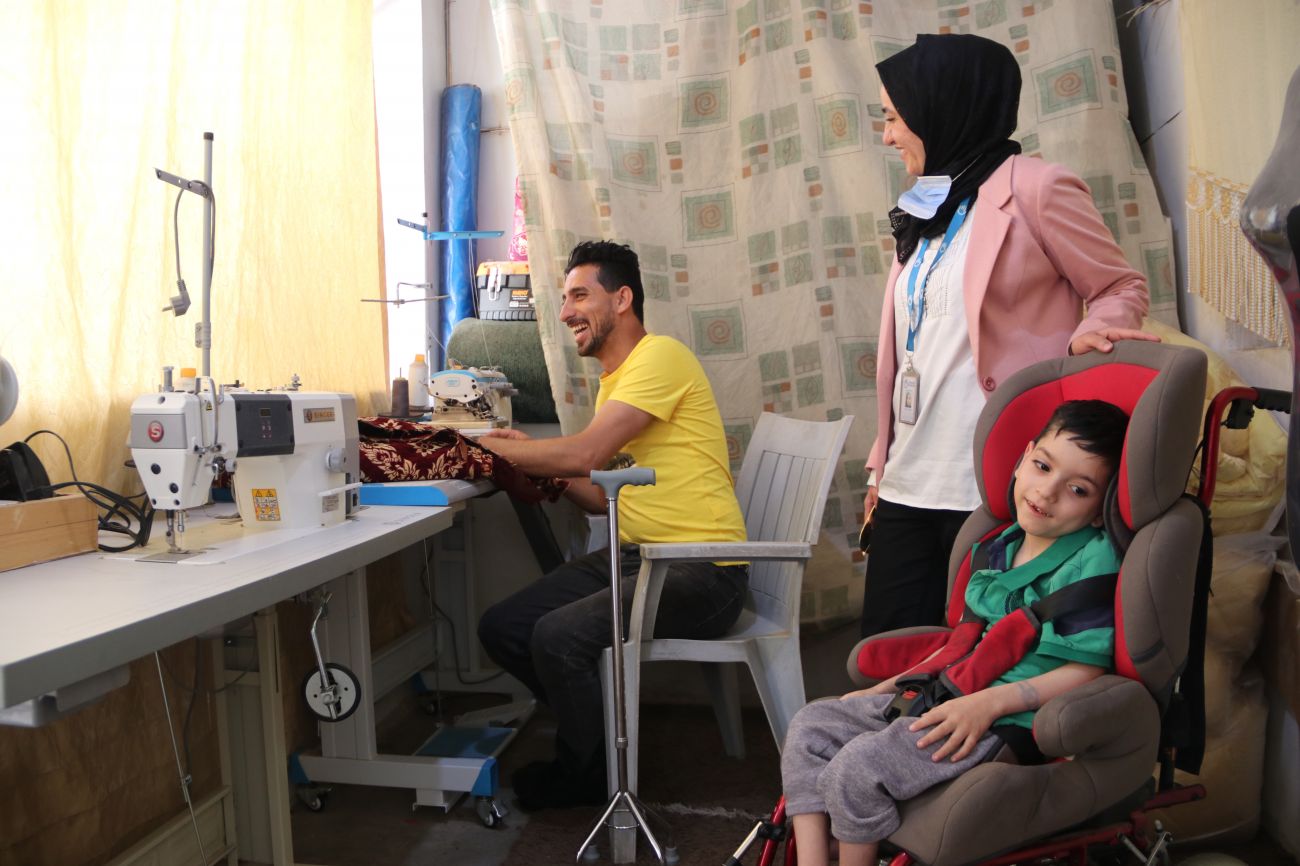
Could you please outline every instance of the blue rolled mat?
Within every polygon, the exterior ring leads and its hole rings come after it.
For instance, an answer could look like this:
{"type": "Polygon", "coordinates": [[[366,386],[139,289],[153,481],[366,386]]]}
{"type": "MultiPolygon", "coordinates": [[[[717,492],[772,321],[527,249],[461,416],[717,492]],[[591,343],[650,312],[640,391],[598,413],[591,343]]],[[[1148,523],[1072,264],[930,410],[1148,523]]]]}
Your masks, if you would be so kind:
{"type": "MultiPolygon", "coordinates": [[[[441,99],[441,196],[442,230],[447,231],[477,230],[477,186],[479,163],[481,112],[481,90],[475,85],[455,85],[444,90],[441,99]]],[[[439,342],[445,347],[457,322],[474,316],[474,280],[475,240],[454,240],[437,242],[437,252],[442,292],[448,296],[439,302],[440,315],[439,342]]],[[[439,348],[434,369],[440,369],[445,361],[439,348]]]]}

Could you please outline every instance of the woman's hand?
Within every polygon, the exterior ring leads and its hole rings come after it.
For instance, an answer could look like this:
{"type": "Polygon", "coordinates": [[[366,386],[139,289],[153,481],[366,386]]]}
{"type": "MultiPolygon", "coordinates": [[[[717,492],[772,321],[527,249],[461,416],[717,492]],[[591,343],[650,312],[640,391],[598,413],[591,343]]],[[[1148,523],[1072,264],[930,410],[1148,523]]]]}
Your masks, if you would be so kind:
{"type": "Polygon", "coordinates": [[[910,725],[909,730],[920,731],[928,727],[932,729],[917,741],[917,748],[925,748],[941,740],[947,739],[933,754],[932,760],[937,762],[950,755],[952,761],[956,762],[969,755],[981,738],[1004,713],[997,696],[988,690],[978,692],[949,700],[926,712],[910,725]]]}
{"type": "Polygon", "coordinates": [[[1136,329],[1120,328],[1106,328],[1085,333],[1078,336],[1070,343],[1069,350],[1070,355],[1080,355],[1093,351],[1108,353],[1112,351],[1114,342],[1125,340],[1136,340],[1156,342],[1161,342],[1160,337],[1136,329]]]}
{"type": "Polygon", "coordinates": [[[864,509],[865,521],[870,521],[874,511],[878,503],[878,487],[874,485],[866,487],[866,492],[864,496],[864,509]]]}

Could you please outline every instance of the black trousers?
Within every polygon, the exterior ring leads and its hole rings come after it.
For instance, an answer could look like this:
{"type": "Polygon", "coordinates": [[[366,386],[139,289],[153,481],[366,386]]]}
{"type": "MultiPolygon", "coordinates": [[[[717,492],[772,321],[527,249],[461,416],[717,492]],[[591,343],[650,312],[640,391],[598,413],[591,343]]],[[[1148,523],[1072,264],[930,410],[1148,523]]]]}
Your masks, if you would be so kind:
{"type": "Polygon", "coordinates": [[[943,624],[948,598],[948,573],[949,559],[956,536],[970,512],[920,508],[894,503],[880,498],[875,513],[875,523],[867,562],[866,581],[861,623],[861,635],[865,637],[900,628],[943,624]]]}
{"type": "MultiPolygon", "coordinates": [[[[589,773],[604,761],[603,699],[598,666],[602,651],[611,645],[611,582],[608,550],[600,550],[563,564],[519,592],[488,609],[480,621],[477,636],[493,661],[529,687],[538,698],[551,706],[557,718],[557,756],[567,772],[577,775],[589,773]]],[[[721,636],[739,617],[747,592],[748,566],[720,566],[710,563],[688,563],[670,566],[661,597],[654,637],[704,639],[721,636]]],[[[620,551],[624,629],[628,625],[633,590],[641,560],[637,545],[624,545],[620,551]]]]}

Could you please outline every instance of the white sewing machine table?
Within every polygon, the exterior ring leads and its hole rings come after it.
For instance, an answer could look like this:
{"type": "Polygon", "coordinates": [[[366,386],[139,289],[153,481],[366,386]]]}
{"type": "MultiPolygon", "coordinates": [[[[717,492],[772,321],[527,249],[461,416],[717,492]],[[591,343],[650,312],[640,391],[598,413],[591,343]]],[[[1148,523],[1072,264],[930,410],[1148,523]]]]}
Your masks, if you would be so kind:
{"type": "MultiPolygon", "coordinates": [[[[470,792],[491,759],[462,759],[379,755],[376,750],[365,566],[450,527],[463,502],[446,507],[378,506],[364,508],[341,525],[323,529],[245,534],[238,524],[195,516],[183,542],[189,548],[211,547],[199,556],[178,562],[138,562],[142,553],[88,554],[0,573],[0,710],[22,705],[52,710],[59,701],[43,695],[76,693],[78,684],[108,678],[135,659],[255,613],[260,671],[278,671],[279,643],[274,604],[324,584],[333,592],[327,629],[322,620],[322,651],[328,661],[344,662],[359,678],[363,697],[355,713],[343,722],[322,725],[322,757],[303,761],[313,781],[336,781],[413,788],[421,804],[448,805],[444,792],[470,792]]],[[[260,676],[262,741],[266,754],[266,812],[252,820],[269,823],[270,859],[277,866],[293,864],[280,676],[260,676]]],[[[160,520],[146,554],[166,549],[160,520]]],[[[300,691],[296,682],[283,687],[300,691]]]]}

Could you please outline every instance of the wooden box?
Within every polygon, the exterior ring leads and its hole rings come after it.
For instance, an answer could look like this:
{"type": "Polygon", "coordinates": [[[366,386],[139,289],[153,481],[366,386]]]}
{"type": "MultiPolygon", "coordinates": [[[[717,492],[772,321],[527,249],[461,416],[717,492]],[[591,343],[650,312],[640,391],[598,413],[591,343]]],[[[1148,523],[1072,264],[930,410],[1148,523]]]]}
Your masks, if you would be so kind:
{"type": "Polygon", "coordinates": [[[0,571],[7,570],[95,550],[98,542],[97,507],[80,493],[70,495],[60,495],[47,499],[0,504],[0,571]]]}

